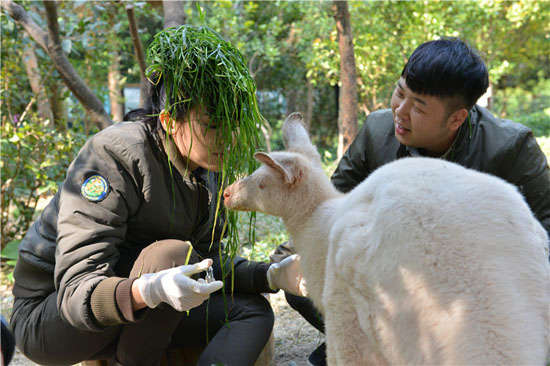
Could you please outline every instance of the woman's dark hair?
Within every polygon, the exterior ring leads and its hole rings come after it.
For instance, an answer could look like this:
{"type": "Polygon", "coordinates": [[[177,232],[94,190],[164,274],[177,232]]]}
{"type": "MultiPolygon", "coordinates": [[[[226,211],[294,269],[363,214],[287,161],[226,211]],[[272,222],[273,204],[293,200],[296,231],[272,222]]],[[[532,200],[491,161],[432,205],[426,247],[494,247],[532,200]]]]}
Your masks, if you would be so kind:
{"type": "MultiPolygon", "coordinates": [[[[147,80],[147,95],[145,99],[146,105],[142,108],[135,109],[130,111],[125,114],[123,120],[126,121],[143,121],[151,125],[155,129],[160,127],[160,121],[158,117],[159,113],[166,107],[166,94],[163,82],[161,80],[156,85],[147,80]]],[[[177,105],[177,114],[176,119],[179,120],[188,112],[190,105],[177,105]]]]}
{"type": "Polygon", "coordinates": [[[403,70],[401,75],[405,80],[408,88],[416,93],[442,97],[459,97],[461,106],[470,109],[485,92],[489,84],[486,65],[476,51],[463,41],[457,38],[444,38],[439,40],[430,41],[421,45],[413,52],[403,70]]]}

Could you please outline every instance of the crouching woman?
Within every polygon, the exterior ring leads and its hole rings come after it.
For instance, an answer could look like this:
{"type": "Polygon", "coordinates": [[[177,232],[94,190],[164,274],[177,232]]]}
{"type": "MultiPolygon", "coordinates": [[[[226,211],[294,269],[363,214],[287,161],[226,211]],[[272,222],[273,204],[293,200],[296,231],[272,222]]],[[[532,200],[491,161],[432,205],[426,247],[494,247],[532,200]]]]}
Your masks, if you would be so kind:
{"type": "Polygon", "coordinates": [[[235,257],[231,263],[223,253],[220,241],[227,227],[223,211],[218,202],[224,183],[245,167],[258,141],[256,125],[261,118],[255,100],[255,85],[239,52],[211,29],[183,26],[164,30],[156,36],[149,49],[151,92],[150,107],[130,114],[135,121],[120,123],[105,129],[89,139],[70,166],[62,186],[22,241],[15,273],[14,305],[11,323],[19,349],[33,361],[43,364],[74,364],[84,360],[109,359],[124,365],[158,365],[167,348],[185,346],[205,348],[197,364],[252,365],[268,340],[273,324],[273,311],[261,293],[286,287],[284,269],[278,269],[270,288],[267,278],[268,264],[235,257]],[[216,281],[205,281],[203,272],[211,265],[216,281]],[[221,279],[226,281],[225,293],[233,291],[232,296],[224,296],[221,279]]]}

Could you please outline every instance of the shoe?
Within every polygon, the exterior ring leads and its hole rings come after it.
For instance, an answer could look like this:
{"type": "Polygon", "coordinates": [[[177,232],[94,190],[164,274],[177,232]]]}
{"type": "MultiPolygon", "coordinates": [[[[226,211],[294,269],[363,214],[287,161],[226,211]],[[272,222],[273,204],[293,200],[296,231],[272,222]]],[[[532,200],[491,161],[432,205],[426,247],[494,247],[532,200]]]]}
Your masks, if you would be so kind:
{"type": "Polygon", "coordinates": [[[308,361],[311,366],[325,366],[327,365],[326,360],[326,345],[327,344],[323,343],[315,349],[308,357],[308,361]]]}

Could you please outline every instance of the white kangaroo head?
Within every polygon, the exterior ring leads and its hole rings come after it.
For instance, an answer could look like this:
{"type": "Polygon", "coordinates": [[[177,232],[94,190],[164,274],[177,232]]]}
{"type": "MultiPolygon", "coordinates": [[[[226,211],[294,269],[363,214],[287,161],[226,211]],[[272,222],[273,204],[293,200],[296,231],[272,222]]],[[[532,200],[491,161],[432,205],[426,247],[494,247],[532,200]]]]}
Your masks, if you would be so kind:
{"type": "Polygon", "coordinates": [[[308,135],[302,123],[302,116],[298,113],[293,113],[287,117],[283,126],[283,140],[286,151],[268,153],[258,152],[253,156],[263,164],[251,175],[234,183],[224,190],[224,202],[226,207],[230,209],[252,211],[257,211],[276,216],[285,217],[300,209],[304,202],[308,200],[315,190],[311,188],[312,178],[320,173],[323,175],[320,158],[316,148],[312,145],[308,135]]]}

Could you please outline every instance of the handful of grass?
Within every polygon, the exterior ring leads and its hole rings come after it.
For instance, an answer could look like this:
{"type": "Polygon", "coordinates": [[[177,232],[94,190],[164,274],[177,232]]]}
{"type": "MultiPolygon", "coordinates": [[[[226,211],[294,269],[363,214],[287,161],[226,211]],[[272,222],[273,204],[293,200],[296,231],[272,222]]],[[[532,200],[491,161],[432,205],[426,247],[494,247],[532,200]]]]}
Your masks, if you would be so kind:
{"type": "MultiPolygon", "coordinates": [[[[239,175],[252,173],[255,167],[253,154],[260,141],[260,128],[263,118],[258,109],[255,93],[256,85],[249,73],[245,59],[240,52],[211,28],[204,26],[199,27],[184,25],[165,29],[157,34],[148,48],[148,68],[146,72],[148,79],[155,84],[163,82],[166,93],[166,111],[173,117],[185,113],[191,108],[199,104],[207,109],[211,125],[215,127],[219,138],[227,148],[221,169],[221,181],[218,188],[218,206],[216,210],[216,221],[219,216],[221,198],[224,185],[232,183],[239,175]]],[[[228,239],[225,249],[232,258],[239,248],[237,226],[237,212],[226,212],[226,227],[228,239]]],[[[254,217],[252,215],[249,235],[254,243],[254,217]]],[[[212,232],[212,242],[215,236],[212,232]]]]}

